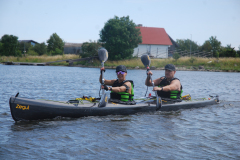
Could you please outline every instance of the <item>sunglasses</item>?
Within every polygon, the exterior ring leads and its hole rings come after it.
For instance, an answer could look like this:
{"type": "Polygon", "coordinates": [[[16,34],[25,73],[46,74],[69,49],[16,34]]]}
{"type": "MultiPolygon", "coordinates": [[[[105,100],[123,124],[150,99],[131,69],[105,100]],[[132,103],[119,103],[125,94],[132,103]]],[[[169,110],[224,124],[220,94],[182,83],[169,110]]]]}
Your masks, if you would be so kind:
{"type": "Polygon", "coordinates": [[[116,73],[119,74],[117,75],[122,74],[122,76],[125,72],[124,71],[120,71],[116,73]]]}

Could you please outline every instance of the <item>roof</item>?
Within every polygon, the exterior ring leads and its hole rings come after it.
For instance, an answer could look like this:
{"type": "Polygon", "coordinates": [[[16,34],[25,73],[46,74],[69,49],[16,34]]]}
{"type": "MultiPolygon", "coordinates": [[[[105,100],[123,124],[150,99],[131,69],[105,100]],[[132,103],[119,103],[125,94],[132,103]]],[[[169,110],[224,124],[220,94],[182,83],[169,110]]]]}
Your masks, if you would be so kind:
{"type": "Polygon", "coordinates": [[[173,45],[175,45],[175,47],[179,47],[179,45],[168,35],[173,45]]]}
{"type": "Polygon", "coordinates": [[[81,47],[82,45],[82,43],[66,43],[65,41],[64,47],[81,47]]]}
{"type": "Polygon", "coordinates": [[[164,28],[145,27],[137,27],[135,28],[139,28],[141,33],[142,39],[142,43],[140,44],[146,44],[163,45],[172,45],[172,43],[169,37],[164,28]]]}
{"type": "Polygon", "coordinates": [[[30,43],[31,42],[39,44],[38,43],[38,42],[31,40],[18,40],[19,42],[23,42],[30,43]]]}

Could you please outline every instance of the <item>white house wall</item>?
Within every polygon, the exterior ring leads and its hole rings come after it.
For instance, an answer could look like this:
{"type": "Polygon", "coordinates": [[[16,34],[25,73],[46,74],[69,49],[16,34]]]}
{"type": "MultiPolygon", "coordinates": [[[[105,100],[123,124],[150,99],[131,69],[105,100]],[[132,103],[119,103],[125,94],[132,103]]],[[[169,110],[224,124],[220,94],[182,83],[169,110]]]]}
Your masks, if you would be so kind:
{"type": "Polygon", "coordinates": [[[166,45],[153,45],[139,44],[137,48],[134,49],[134,50],[133,56],[141,57],[141,55],[146,54],[148,53],[149,55],[154,57],[157,58],[168,58],[168,47],[170,46],[166,45]]]}

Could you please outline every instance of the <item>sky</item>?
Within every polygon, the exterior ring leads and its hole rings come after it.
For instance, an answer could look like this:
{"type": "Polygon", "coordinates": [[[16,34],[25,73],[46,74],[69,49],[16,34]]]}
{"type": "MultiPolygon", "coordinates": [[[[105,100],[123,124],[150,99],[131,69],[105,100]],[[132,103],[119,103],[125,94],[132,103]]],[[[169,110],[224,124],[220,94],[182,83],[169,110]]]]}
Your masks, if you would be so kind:
{"type": "Polygon", "coordinates": [[[19,40],[33,40],[42,43],[47,41],[53,33],[57,33],[65,42],[72,43],[82,43],[90,40],[95,41],[100,38],[99,33],[107,21],[115,16],[121,17],[128,16],[136,24],[141,24],[145,27],[151,27],[164,28],[169,35],[175,40],[180,39],[190,39],[200,45],[201,45],[212,36],[216,36],[218,41],[221,41],[222,46],[230,45],[239,51],[240,43],[240,0],[0,0],[0,38],[5,34],[17,36],[19,40]]]}

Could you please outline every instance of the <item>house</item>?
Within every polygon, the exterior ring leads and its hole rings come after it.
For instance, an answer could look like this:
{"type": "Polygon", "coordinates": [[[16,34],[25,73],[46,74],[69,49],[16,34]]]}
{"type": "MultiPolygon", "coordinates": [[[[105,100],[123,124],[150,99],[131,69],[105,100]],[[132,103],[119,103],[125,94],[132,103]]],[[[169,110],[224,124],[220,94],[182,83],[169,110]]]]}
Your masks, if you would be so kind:
{"type": "Polygon", "coordinates": [[[64,54],[78,54],[82,51],[81,50],[82,43],[65,43],[64,48],[64,54]]]}
{"type": "Polygon", "coordinates": [[[134,56],[141,57],[141,55],[146,54],[147,54],[151,57],[158,58],[168,58],[168,50],[173,44],[170,38],[166,32],[164,28],[146,27],[142,27],[142,25],[137,25],[139,26],[135,28],[139,28],[141,33],[142,39],[142,43],[138,45],[138,47],[134,49],[133,57],[134,56]]]}
{"type": "Polygon", "coordinates": [[[174,53],[175,52],[176,52],[179,47],[179,45],[168,35],[173,45],[171,45],[168,49],[168,57],[172,57],[174,53]]]}
{"type": "Polygon", "coordinates": [[[38,42],[31,40],[18,40],[19,43],[25,42],[23,43],[29,43],[33,46],[35,46],[35,44],[40,44],[38,42]]]}

